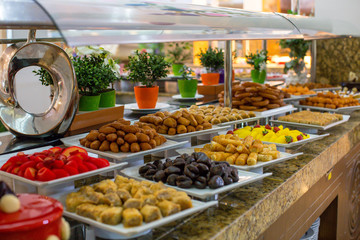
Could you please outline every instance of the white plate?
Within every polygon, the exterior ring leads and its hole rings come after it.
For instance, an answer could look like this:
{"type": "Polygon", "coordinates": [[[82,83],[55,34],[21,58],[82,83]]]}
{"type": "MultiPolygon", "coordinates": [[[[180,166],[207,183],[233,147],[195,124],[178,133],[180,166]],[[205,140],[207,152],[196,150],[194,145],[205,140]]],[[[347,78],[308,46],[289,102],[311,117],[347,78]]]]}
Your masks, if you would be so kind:
{"type": "Polygon", "coordinates": [[[261,112],[253,112],[255,113],[257,117],[268,117],[284,113],[290,112],[298,109],[293,107],[295,106],[291,105],[287,105],[285,106],[274,109],[269,110],[261,112]]]}
{"type": "Polygon", "coordinates": [[[309,138],[305,139],[299,141],[286,144],[276,143],[273,142],[261,141],[265,144],[274,144],[279,147],[289,148],[295,146],[296,146],[310,142],[321,139],[325,137],[331,135],[328,133],[320,135],[312,134],[306,134],[310,136],[309,138]]]}
{"type": "Polygon", "coordinates": [[[181,97],[180,93],[179,95],[173,95],[172,98],[178,100],[195,100],[201,98],[205,97],[203,96],[205,95],[197,94],[196,93],[195,97],[181,97]]]}
{"type": "MultiPolygon", "coordinates": [[[[74,175],[45,182],[39,181],[35,181],[27,179],[23,177],[18,176],[14,174],[9,173],[2,171],[0,171],[0,175],[32,185],[32,186],[41,187],[55,186],[56,185],[65,183],[80,179],[86,178],[87,177],[96,175],[101,173],[108,172],[124,167],[128,163],[124,162],[123,163],[119,163],[115,164],[110,162],[110,166],[91,171],[74,175]]],[[[0,158],[0,166],[1,166],[6,163],[7,160],[11,157],[16,155],[18,153],[10,153],[12,154],[1,155],[0,158]]],[[[50,146],[46,147],[45,147],[33,149],[25,151],[23,152],[26,154],[31,154],[36,152],[40,152],[44,150],[46,150],[50,148],[50,146]]]]}
{"type": "Polygon", "coordinates": [[[286,125],[287,126],[307,128],[322,130],[326,130],[338,125],[344,123],[348,121],[350,117],[350,115],[341,115],[343,116],[343,120],[337,121],[325,126],[316,125],[300,123],[290,122],[286,121],[274,120],[270,120],[270,122],[278,124],[286,125]]]}
{"type": "Polygon", "coordinates": [[[322,111],[329,112],[342,113],[340,112],[350,113],[356,110],[358,110],[360,109],[360,105],[356,106],[345,107],[334,109],[319,107],[303,105],[295,105],[296,107],[305,109],[309,109],[322,111]]]}
{"type": "Polygon", "coordinates": [[[280,157],[277,159],[270,161],[266,162],[262,162],[258,161],[256,165],[231,165],[234,167],[241,170],[246,170],[246,171],[258,168],[260,168],[283,162],[294,158],[303,154],[302,152],[300,153],[291,154],[289,153],[284,152],[280,152],[280,157]]]}
{"type": "Polygon", "coordinates": [[[183,146],[187,143],[187,141],[177,142],[169,140],[168,140],[163,144],[153,149],[138,152],[134,153],[129,152],[127,153],[120,152],[118,153],[114,153],[110,151],[105,151],[105,152],[88,148],[85,147],[80,144],[79,140],[85,137],[88,133],[83,133],[85,134],[76,135],[69,137],[60,139],[64,144],[66,146],[78,146],[83,148],[90,152],[96,153],[96,154],[118,160],[125,160],[138,159],[146,155],[167,150],[172,149],[183,146]]]}
{"type": "MultiPolygon", "coordinates": [[[[273,174],[271,173],[260,174],[238,170],[239,180],[238,182],[223,186],[223,187],[215,189],[210,189],[208,186],[204,189],[199,189],[194,187],[186,189],[166,184],[168,186],[180,191],[186,192],[189,195],[199,198],[204,199],[211,196],[224,192],[229,191],[235,188],[243,186],[248,184],[262,179],[273,174]]],[[[139,180],[148,180],[139,175],[138,171],[141,166],[135,166],[129,168],[123,169],[122,172],[129,177],[139,180]]]]}
{"type": "Polygon", "coordinates": [[[213,125],[211,129],[209,129],[187,133],[172,135],[164,134],[160,134],[166,137],[168,139],[176,140],[188,138],[192,137],[199,136],[206,134],[215,133],[228,128],[228,126],[219,126],[213,125]]]}
{"type": "MultiPolygon", "coordinates": [[[[230,165],[238,169],[247,171],[253,169],[261,168],[264,167],[278,163],[291,159],[303,154],[304,153],[298,153],[292,154],[284,152],[280,152],[280,157],[277,159],[270,161],[266,162],[262,162],[258,161],[256,165],[230,165]]],[[[185,153],[189,154],[189,155],[193,153],[195,148],[201,148],[205,145],[203,144],[204,145],[200,145],[185,149],[180,149],[176,150],[179,154],[183,154],[185,153]]]]}
{"type": "Polygon", "coordinates": [[[139,109],[137,103],[134,103],[130,104],[125,104],[124,107],[126,110],[130,110],[134,112],[135,113],[144,113],[142,114],[150,113],[158,111],[162,109],[169,108],[170,106],[169,104],[165,103],[157,103],[155,107],[156,108],[150,109],[139,109]]]}
{"type": "MultiPolygon", "coordinates": [[[[206,209],[217,204],[217,201],[202,202],[200,201],[192,200],[193,207],[189,209],[184,210],[180,212],[160,219],[149,223],[144,223],[140,226],[136,227],[126,228],[122,224],[116,225],[110,225],[106,224],[93,220],[89,218],[83,217],[74,213],[64,210],[63,215],[81,222],[86,223],[97,228],[111,232],[116,233],[122,236],[130,237],[147,231],[154,228],[159,227],[166,224],[180,219],[195,213],[206,209]]],[[[74,191],[66,191],[68,192],[63,192],[55,194],[49,196],[61,202],[65,206],[66,195],[74,191]]]]}
{"type": "Polygon", "coordinates": [[[343,89],[340,87],[332,87],[330,88],[323,88],[311,89],[309,90],[316,91],[334,91],[343,89]]]}
{"type": "Polygon", "coordinates": [[[318,94],[311,94],[307,95],[291,95],[291,97],[289,98],[284,98],[283,101],[286,102],[297,101],[305,99],[309,97],[315,96],[318,94]]]}
{"type": "Polygon", "coordinates": [[[218,124],[216,125],[219,126],[230,126],[236,124],[249,122],[256,121],[262,118],[263,117],[253,117],[251,118],[247,118],[239,120],[231,121],[218,124]]]}

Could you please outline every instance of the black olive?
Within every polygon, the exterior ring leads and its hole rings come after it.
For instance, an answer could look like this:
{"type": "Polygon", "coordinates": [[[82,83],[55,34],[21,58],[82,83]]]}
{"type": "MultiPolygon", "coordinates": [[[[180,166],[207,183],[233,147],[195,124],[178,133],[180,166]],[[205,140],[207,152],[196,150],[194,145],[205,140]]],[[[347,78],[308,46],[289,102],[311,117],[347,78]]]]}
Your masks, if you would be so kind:
{"type": "Polygon", "coordinates": [[[198,171],[199,169],[199,174],[203,176],[205,176],[209,171],[209,170],[208,166],[202,163],[198,163],[197,165],[198,171]]]}
{"type": "Polygon", "coordinates": [[[196,152],[191,155],[197,160],[204,160],[208,159],[207,155],[205,153],[201,152],[196,152]]]}
{"type": "Polygon", "coordinates": [[[211,172],[209,171],[206,175],[206,180],[209,181],[211,177],[211,172]]]}
{"type": "Polygon", "coordinates": [[[164,171],[162,170],[160,170],[156,172],[153,176],[153,180],[157,182],[162,181],[162,182],[166,182],[166,176],[164,171]]]}
{"type": "Polygon", "coordinates": [[[211,161],[208,157],[207,159],[199,159],[195,162],[200,163],[207,165],[209,169],[211,166],[211,161]]]}
{"type": "Polygon", "coordinates": [[[223,165],[217,165],[213,167],[210,169],[210,171],[212,176],[217,175],[221,176],[222,175],[224,174],[224,169],[223,165]]]}
{"type": "Polygon", "coordinates": [[[233,179],[229,176],[227,176],[223,177],[223,178],[225,185],[228,185],[233,183],[233,179]]]}
{"type": "Polygon", "coordinates": [[[170,159],[166,159],[166,162],[164,164],[165,168],[167,168],[173,165],[173,161],[170,159]]]}
{"type": "Polygon", "coordinates": [[[226,165],[224,166],[230,167],[230,164],[228,162],[224,161],[218,163],[224,165],[226,165]]]}
{"type": "Polygon", "coordinates": [[[192,156],[190,156],[185,159],[186,163],[186,164],[190,164],[195,161],[195,158],[192,156]]]}
{"type": "Polygon", "coordinates": [[[199,171],[197,167],[193,165],[189,164],[190,165],[186,165],[184,170],[184,174],[190,178],[193,179],[197,178],[199,174],[199,171]]]}
{"type": "Polygon", "coordinates": [[[179,156],[182,158],[185,159],[189,156],[187,153],[185,153],[179,156]]]}
{"type": "Polygon", "coordinates": [[[176,180],[179,175],[175,174],[172,174],[168,176],[166,182],[168,184],[174,186],[176,186],[176,180]]]}
{"type": "Polygon", "coordinates": [[[232,178],[233,182],[237,182],[239,181],[238,170],[236,168],[232,167],[231,168],[231,172],[229,176],[232,178]]]}
{"type": "Polygon", "coordinates": [[[157,170],[164,170],[165,168],[164,164],[160,163],[162,164],[160,164],[157,166],[157,170]]]}
{"type": "Polygon", "coordinates": [[[192,181],[189,177],[183,175],[178,177],[177,177],[176,181],[176,185],[181,188],[189,188],[191,187],[193,182],[192,181]]]}
{"type": "Polygon", "coordinates": [[[153,175],[158,171],[154,169],[149,169],[144,175],[145,178],[149,180],[152,180],[153,175]]]}
{"type": "Polygon", "coordinates": [[[214,175],[216,176],[211,177],[210,181],[208,182],[208,186],[212,189],[214,189],[219,188],[224,186],[224,180],[218,175],[214,175]]]}
{"type": "Polygon", "coordinates": [[[160,165],[162,165],[162,161],[158,160],[156,160],[152,163],[157,167],[160,165]]]}
{"type": "Polygon", "coordinates": [[[173,166],[169,166],[171,167],[166,168],[164,171],[167,176],[171,175],[172,174],[179,174],[181,173],[181,169],[177,167],[173,166]]]}
{"type": "Polygon", "coordinates": [[[147,163],[146,165],[150,167],[152,169],[157,169],[157,166],[152,163],[147,163]]]}
{"type": "Polygon", "coordinates": [[[138,172],[140,172],[138,173],[142,176],[144,176],[146,172],[151,168],[149,167],[151,166],[145,165],[141,167],[140,167],[138,172]]]}
{"type": "Polygon", "coordinates": [[[186,163],[184,159],[182,158],[178,158],[174,160],[173,166],[175,166],[183,170],[185,166],[186,163]]]}
{"type": "Polygon", "coordinates": [[[195,180],[194,184],[196,188],[202,189],[206,188],[207,184],[207,181],[206,177],[200,176],[195,180]]]}

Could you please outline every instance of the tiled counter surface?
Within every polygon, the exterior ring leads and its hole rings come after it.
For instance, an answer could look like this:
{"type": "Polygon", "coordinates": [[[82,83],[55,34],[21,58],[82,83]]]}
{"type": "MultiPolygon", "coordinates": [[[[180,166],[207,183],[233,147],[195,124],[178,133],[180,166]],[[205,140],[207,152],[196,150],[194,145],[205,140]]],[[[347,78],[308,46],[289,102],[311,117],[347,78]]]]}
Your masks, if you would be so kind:
{"type": "Polygon", "coordinates": [[[305,154],[295,159],[287,161],[283,163],[264,168],[264,172],[273,172],[272,176],[264,179],[263,181],[239,188],[219,196],[219,205],[192,216],[153,230],[151,239],[192,239],[196,240],[203,239],[256,239],[263,232],[310,188],[336,164],[360,139],[360,111],[352,113],[350,120],[346,123],[326,131],[330,133],[330,137],[286,150],[291,153],[302,152],[305,154]]]}

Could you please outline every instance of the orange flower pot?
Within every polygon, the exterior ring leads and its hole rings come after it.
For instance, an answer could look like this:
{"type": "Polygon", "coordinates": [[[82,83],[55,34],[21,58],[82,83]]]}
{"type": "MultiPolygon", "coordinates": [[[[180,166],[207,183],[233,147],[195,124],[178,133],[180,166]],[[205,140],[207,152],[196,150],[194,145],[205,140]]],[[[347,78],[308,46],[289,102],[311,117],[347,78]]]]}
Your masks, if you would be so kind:
{"type": "Polygon", "coordinates": [[[159,89],[159,86],[148,87],[144,86],[135,86],[134,89],[136,101],[139,108],[140,109],[151,109],[155,108],[157,102],[159,89]]]}
{"type": "Polygon", "coordinates": [[[219,84],[220,74],[218,73],[204,73],[206,74],[201,74],[202,83],[205,85],[214,85],[219,84]]]}

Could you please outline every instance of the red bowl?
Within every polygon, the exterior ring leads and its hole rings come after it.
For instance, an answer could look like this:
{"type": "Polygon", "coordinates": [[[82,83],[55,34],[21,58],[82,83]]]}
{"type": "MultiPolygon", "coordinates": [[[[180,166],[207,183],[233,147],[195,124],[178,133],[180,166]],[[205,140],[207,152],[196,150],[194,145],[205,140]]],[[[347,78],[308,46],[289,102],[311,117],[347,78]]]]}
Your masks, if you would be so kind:
{"type": "Polygon", "coordinates": [[[50,235],[57,235],[61,240],[61,219],[63,211],[63,207],[61,203],[54,199],[45,196],[34,194],[17,194],[21,204],[21,209],[17,212],[9,214],[0,211],[0,232],[1,240],[11,240],[15,239],[20,240],[45,240],[50,235]]]}

